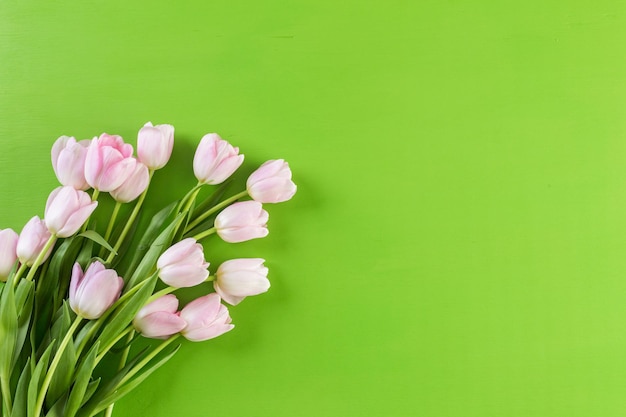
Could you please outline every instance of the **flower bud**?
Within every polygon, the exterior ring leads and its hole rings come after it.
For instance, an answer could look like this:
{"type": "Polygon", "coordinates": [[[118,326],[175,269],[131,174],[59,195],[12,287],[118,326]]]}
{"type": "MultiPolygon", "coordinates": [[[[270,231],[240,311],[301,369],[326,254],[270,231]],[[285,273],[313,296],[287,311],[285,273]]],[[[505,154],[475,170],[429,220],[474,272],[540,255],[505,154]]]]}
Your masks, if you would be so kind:
{"type": "MultiPolygon", "coordinates": [[[[18,258],[23,265],[32,266],[39,254],[43,249],[50,238],[51,234],[44,221],[37,216],[33,216],[23,228],[19,236],[16,251],[18,258]]],[[[48,258],[52,250],[52,246],[51,246],[42,260],[42,262],[48,258]]]]}
{"type": "Polygon", "coordinates": [[[145,191],[149,184],[150,180],[149,170],[143,163],[137,162],[134,170],[132,173],[121,186],[110,192],[110,194],[117,202],[126,203],[133,201],[141,194],[145,191]]]}
{"type": "Polygon", "coordinates": [[[236,305],[246,297],[263,293],[269,289],[270,283],[267,278],[268,268],[263,265],[265,259],[255,258],[237,259],[226,261],[220,265],[216,273],[216,280],[213,282],[215,290],[225,301],[232,305],[236,305]]]}
{"type": "Polygon", "coordinates": [[[120,136],[114,135],[103,134],[98,138],[94,138],[88,148],[85,163],[85,177],[88,184],[95,189],[99,191],[106,192],[112,191],[121,186],[132,173],[135,167],[136,161],[132,156],[133,152],[133,146],[125,143],[120,136]]]}
{"type": "Polygon", "coordinates": [[[243,162],[244,155],[239,155],[239,149],[231,145],[215,133],[204,135],[196,150],[193,163],[194,173],[200,183],[209,184],[219,184],[223,182],[235,172],[243,162]]]}
{"type": "Polygon", "coordinates": [[[242,242],[252,239],[265,237],[269,233],[266,224],[270,215],[262,207],[261,203],[254,201],[244,201],[235,203],[227,207],[221,212],[217,216],[214,223],[217,233],[224,241],[232,243],[242,242]]]}
{"type": "Polygon", "coordinates": [[[138,160],[147,166],[149,169],[154,170],[164,167],[170,159],[173,147],[174,139],[174,126],[167,124],[153,126],[149,121],[138,133],[137,146],[137,150],[138,160]]]}
{"type": "Polygon", "coordinates": [[[145,337],[152,338],[166,338],[181,331],[186,326],[186,322],[177,313],[179,302],[175,295],[169,294],[159,298],[144,306],[136,315],[133,321],[134,328],[145,337]]]}
{"type": "Polygon", "coordinates": [[[181,310],[180,317],[186,321],[187,325],[181,332],[184,337],[191,341],[202,341],[217,337],[233,328],[228,310],[221,302],[220,296],[215,293],[201,297],[191,302],[181,310]]]}
{"type": "Polygon", "coordinates": [[[59,181],[63,185],[70,186],[76,189],[85,190],[90,187],[85,178],[85,163],[87,151],[90,141],[86,140],[76,141],[75,137],[61,136],[55,142],[51,151],[51,158],[54,171],[59,181]]]}
{"type": "Polygon", "coordinates": [[[207,279],[209,274],[208,269],[209,263],[205,261],[203,247],[192,238],[187,238],[175,244],[165,251],[157,260],[157,267],[159,271],[159,276],[163,282],[172,287],[179,288],[195,286],[203,282],[207,279]]]}
{"type": "Polygon", "coordinates": [[[90,320],[99,318],[119,298],[124,284],[123,278],[119,277],[116,271],[111,269],[106,269],[102,263],[95,261],[88,267],[84,273],[78,263],[74,264],[70,283],[69,294],[70,307],[77,315],[90,320]]]}
{"type": "Polygon", "coordinates": [[[0,230],[0,281],[5,282],[10,274],[18,257],[16,253],[18,238],[18,234],[10,228],[0,230]]]}
{"type": "Polygon", "coordinates": [[[281,159],[278,160],[270,160],[266,162],[250,175],[247,181],[247,191],[253,200],[263,203],[277,203],[286,201],[292,198],[298,188],[291,179],[292,175],[288,163],[281,159]]]}
{"type": "Polygon", "coordinates": [[[45,215],[45,222],[49,231],[59,237],[68,237],[76,233],[94,211],[98,203],[91,201],[91,197],[84,191],[74,189],[70,186],[61,186],[52,191],[49,196],[46,204],[45,215]]]}

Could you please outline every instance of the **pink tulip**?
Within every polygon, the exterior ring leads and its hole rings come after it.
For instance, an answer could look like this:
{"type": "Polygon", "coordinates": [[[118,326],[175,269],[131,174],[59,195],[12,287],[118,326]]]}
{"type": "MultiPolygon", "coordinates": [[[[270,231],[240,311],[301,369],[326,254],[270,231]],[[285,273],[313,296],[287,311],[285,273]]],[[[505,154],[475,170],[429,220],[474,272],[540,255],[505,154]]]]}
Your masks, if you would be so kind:
{"type": "Polygon", "coordinates": [[[85,190],[90,187],[85,178],[85,163],[88,147],[91,142],[87,140],[76,141],[75,137],[61,136],[55,142],[51,151],[51,158],[54,171],[59,181],[62,185],[71,186],[76,189],[85,190]]]}
{"type": "Polygon", "coordinates": [[[95,261],[83,272],[79,264],[75,263],[73,269],[70,283],[69,296],[70,306],[77,315],[90,320],[99,318],[120,296],[124,283],[123,279],[119,277],[116,271],[111,269],[106,269],[102,263],[95,261]]]}
{"type": "Polygon", "coordinates": [[[214,292],[210,294],[199,298],[193,301],[183,308],[179,316],[186,321],[187,325],[181,332],[184,337],[191,341],[202,341],[217,337],[230,330],[235,326],[231,324],[231,319],[229,315],[228,310],[221,302],[220,296],[214,292]]]}
{"type": "Polygon", "coordinates": [[[269,289],[270,283],[267,278],[268,268],[263,265],[265,259],[255,258],[248,259],[237,259],[226,261],[220,265],[216,273],[216,279],[214,282],[215,291],[227,302],[232,305],[236,305],[246,297],[263,293],[269,289]]]}
{"type": "Polygon", "coordinates": [[[187,238],[175,244],[165,251],[157,260],[157,267],[159,271],[159,276],[163,282],[172,287],[179,288],[195,286],[203,282],[207,279],[209,274],[208,269],[209,263],[205,261],[203,247],[192,238],[187,238]]]}
{"type": "Polygon", "coordinates": [[[85,164],[85,177],[88,184],[95,189],[99,191],[108,192],[120,187],[133,172],[137,161],[132,157],[133,149],[132,145],[124,143],[120,136],[114,135],[103,134],[98,138],[94,138],[91,143],[88,149],[85,164]]]}
{"type": "Polygon", "coordinates": [[[229,206],[219,213],[214,223],[217,233],[224,241],[232,243],[241,242],[256,238],[260,238],[265,237],[269,233],[266,224],[270,215],[262,207],[261,203],[254,201],[244,201],[235,203],[229,206]]]}
{"type": "Polygon", "coordinates": [[[186,322],[177,313],[179,302],[175,295],[169,294],[159,298],[144,306],[136,315],[133,321],[134,328],[145,337],[152,338],[167,338],[172,335],[178,333],[186,326],[186,322]]]}
{"type": "Polygon", "coordinates": [[[250,175],[247,181],[247,190],[249,195],[256,201],[263,203],[277,203],[286,201],[292,198],[298,188],[291,179],[292,175],[288,163],[281,159],[277,160],[270,160],[266,162],[250,175]]]}
{"type": "Polygon", "coordinates": [[[171,156],[174,140],[174,126],[167,124],[153,126],[149,121],[138,133],[137,148],[138,160],[147,166],[151,170],[159,169],[166,165],[171,156]]]}
{"type": "Polygon", "coordinates": [[[17,253],[16,253],[18,238],[18,234],[10,228],[0,230],[0,281],[5,282],[10,274],[17,260],[17,253]]]}
{"type": "Polygon", "coordinates": [[[203,136],[194,156],[193,166],[195,175],[199,182],[205,184],[219,184],[223,182],[235,172],[243,162],[244,155],[239,155],[239,149],[231,145],[214,132],[203,136]]]}
{"type": "MultiPolygon", "coordinates": [[[[21,263],[28,266],[32,266],[39,254],[44,248],[51,236],[50,232],[46,226],[45,222],[37,216],[33,216],[23,228],[19,236],[16,251],[17,256],[21,263]]],[[[52,246],[51,246],[42,260],[42,262],[48,258],[52,250],[52,246]]]]}
{"type": "Polygon", "coordinates": [[[76,233],[94,211],[98,202],[92,202],[90,197],[85,191],[77,190],[70,186],[61,186],[52,191],[47,200],[45,212],[45,222],[47,227],[50,232],[58,237],[68,237],[76,233]]]}
{"type": "Polygon", "coordinates": [[[145,191],[149,184],[150,178],[148,167],[141,162],[137,162],[132,173],[121,186],[110,192],[110,195],[118,202],[123,203],[127,203],[134,200],[145,191]]]}

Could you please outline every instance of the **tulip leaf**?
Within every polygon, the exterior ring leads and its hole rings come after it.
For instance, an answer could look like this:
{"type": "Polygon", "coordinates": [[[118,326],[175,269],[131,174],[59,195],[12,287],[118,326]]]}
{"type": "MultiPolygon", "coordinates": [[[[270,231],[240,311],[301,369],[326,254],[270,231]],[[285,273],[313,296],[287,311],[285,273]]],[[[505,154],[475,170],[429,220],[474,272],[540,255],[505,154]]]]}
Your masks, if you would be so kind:
{"type": "MultiPolygon", "coordinates": [[[[46,405],[51,409],[55,403],[68,389],[73,379],[77,359],[74,344],[70,342],[62,353],[60,360],[54,373],[51,380],[46,397],[46,405]]],[[[61,336],[64,338],[71,324],[71,318],[67,304],[64,304],[63,325],[63,334],[57,335],[57,340],[61,340],[61,336]]]]}
{"type": "Polygon", "coordinates": [[[33,415],[35,408],[37,398],[47,370],[50,357],[55,341],[53,341],[48,346],[42,355],[34,369],[28,388],[27,397],[27,404],[28,416],[33,415]]]}
{"type": "MultiPolygon", "coordinates": [[[[11,277],[5,287],[0,298],[0,376],[2,382],[3,389],[8,386],[10,379],[17,338],[18,328],[18,314],[15,303],[15,296],[13,288],[13,280],[11,277]]],[[[3,392],[4,395],[8,394],[3,392]]]]}
{"type": "Polygon", "coordinates": [[[99,234],[94,230],[86,230],[86,231],[79,234],[78,236],[81,236],[91,240],[96,243],[103,247],[109,251],[115,253],[116,256],[118,254],[117,253],[111,245],[99,234]]]}
{"type": "MultiPolygon", "coordinates": [[[[28,334],[30,324],[31,320],[34,300],[34,283],[31,281],[22,280],[18,286],[16,293],[16,303],[18,314],[18,324],[16,339],[16,344],[15,349],[16,353],[21,352],[28,334]]],[[[20,355],[16,354],[13,359],[12,367],[14,367],[20,355]]]]}
{"type": "Polygon", "coordinates": [[[67,398],[67,394],[65,394],[54,403],[54,404],[45,415],[45,417],[63,417],[65,416],[64,411],[65,405],[66,407],[67,398]]]}
{"type": "Polygon", "coordinates": [[[82,403],[89,385],[93,370],[96,365],[96,358],[100,344],[97,341],[92,347],[78,368],[76,375],[76,379],[72,388],[65,410],[65,417],[73,417],[79,409],[82,403]]]}
{"type": "Polygon", "coordinates": [[[233,182],[230,179],[220,185],[212,194],[196,207],[192,212],[191,220],[194,220],[203,213],[214,206],[220,201],[228,187],[233,182]]]}
{"type": "Polygon", "coordinates": [[[15,392],[13,405],[11,417],[26,417],[27,413],[27,392],[28,386],[31,376],[31,368],[30,364],[31,358],[29,357],[26,362],[19,377],[15,392]]]}

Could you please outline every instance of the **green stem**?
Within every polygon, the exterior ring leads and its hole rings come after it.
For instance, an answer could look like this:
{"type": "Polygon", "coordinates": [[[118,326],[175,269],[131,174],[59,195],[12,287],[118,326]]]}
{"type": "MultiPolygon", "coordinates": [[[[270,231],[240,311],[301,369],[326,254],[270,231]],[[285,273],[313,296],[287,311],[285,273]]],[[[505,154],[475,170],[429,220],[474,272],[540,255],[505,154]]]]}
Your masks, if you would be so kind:
{"type": "Polygon", "coordinates": [[[25,264],[21,264],[16,273],[13,279],[13,283],[15,287],[17,281],[20,279],[27,267],[27,265],[25,264]]]}
{"type": "Polygon", "coordinates": [[[196,197],[200,189],[204,185],[203,183],[199,183],[193,187],[181,200],[178,205],[176,209],[177,213],[183,212],[191,206],[191,204],[196,197]],[[183,210],[183,206],[185,207],[183,210]]]}
{"type": "MultiPolygon", "coordinates": [[[[94,188],[91,199],[93,203],[94,202],[97,201],[100,191],[95,189],[94,188]]],[[[85,232],[87,229],[89,221],[86,221],[80,230],[81,233],[85,232]]]]}
{"type": "Polygon", "coordinates": [[[111,215],[104,238],[107,242],[111,235],[113,228],[113,226],[115,222],[120,209],[122,205],[122,203],[118,202],[116,202],[116,204],[111,215]]]}
{"type": "Polygon", "coordinates": [[[196,241],[199,241],[204,238],[216,232],[216,228],[214,227],[211,228],[193,237],[196,241]]]}
{"type": "Polygon", "coordinates": [[[34,417],[39,417],[41,413],[46,393],[50,383],[65,349],[72,338],[73,334],[82,320],[81,316],[78,315],[68,330],[64,338],[56,351],[54,358],[47,372],[41,388],[38,395],[35,407],[35,413],[34,417]]]}
{"type": "MultiPolygon", "coordinates": [[[[124,350],[120,359],[119,368],[118,366],[118,371],[123,369],[126,364],[128,357],[130,349],[130,345],[129,344],[124,350]]],[[[111,417],[115,403],[111,403],[107,408],[105,412],[105,417],[111,417]]],[[[134,330],[129,332],[129,335],[127,341],[128,345],[134,337],[134,330]]],[[[132,330],[132,326],[128,326],[131,327],[132,330]]]]}
{"type": "MultiPolygon", "coordinates": [[[[56,235],[52,234],[35,260],[29,271],[28,275],[26,277],[26,281],[31,281],[34,277],[36,271],[40,265],[43,259],[47,253],[56,241],[56,235]]],[[[18,281],[16,280],[14,284],[18,281]]]]}
{"type": "Polygon", "coordinates": [[[229,198],[214,206],[210,209],[203,213],[186,227],[185,233],[191,230],[198,225],[207,218],[214,213],[229,205],[239,199],[248,195],[247,190],[245,190],[229,198]]]}
{"type": "Polygon", "coordinates": [[[144,367],[157,355],[180,336],[180,334],[176,334],[166,340],[135,366],[123,377],[118,386],[122,386],[127,382],[140,370],[144,367]]]}
{"type": "Polygon", "coordinates": [[[178,289],[170,286],[163,289],[155,293],[147,300],[146,304],[148,304],[153,301],[163,296],[171,293],[178,289]]]}
{"type": "MultiPolygon", "coordinates": [[[[102,350],[97,356],[94,364],[98,364],[102,359],[114,345],[126,335],[130,333],[133,333],[133,327],[134,326],[130,325],[122,331],[119,335],[106,346],[102,349],[102,350]]],[[[131,337],[129,337],[129,343],[132,339],[132,336],[135,336],[131,334],[131,337]]]]}

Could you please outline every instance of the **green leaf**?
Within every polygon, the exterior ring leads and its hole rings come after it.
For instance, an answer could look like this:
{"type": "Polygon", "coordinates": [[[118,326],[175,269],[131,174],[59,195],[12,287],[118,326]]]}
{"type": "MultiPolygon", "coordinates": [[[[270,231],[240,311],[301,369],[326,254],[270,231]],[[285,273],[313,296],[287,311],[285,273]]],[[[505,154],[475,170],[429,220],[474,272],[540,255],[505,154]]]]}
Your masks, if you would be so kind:
{"type": "Polygon", "coordinates": [[[9,381],[11,376],[11,371],[17,338],[18,328],[18,314],[15,303],[15,296],[11,278],[3,291],[0,300],[0,378],[9,381]]]}
{"type": "Polygon", "coordinates": [[[100,344],[96,342],[78,368],[75,381],[70,394],[65,411],[65,417],[74,417],[74,416],[84,401],[85,395],[88,388],[93,370],[96,365],[96,358],[100,344]]]}
{"type": "Polygon", "coordinates": [[[27,413],[27,400],[28,386],[31,379],[31,373],[30,358],[28,358],[26,363],[20,375],[16,388],[11,417],[26,417],[27,413]]]}
{"type": "Polygon", "coordinates": [[[28,415],[34,415],[37,397],[47,370],[50,357],[53,347],[57,341],[53,341],[48,346],[41,357],[34,369],[28,388],[27,405],[28,415]]]}
{"type": "Polygon", "coordinates": [[[192,221],[205,212],[214,206],[219,203],[228,187],[232,182],[232,180],[228,180],[223,183],[207,198],[194,209],[196,210],[192,210],[193,213],[191,217],[192,221]]]}
{"type": "Polygon", "coordinates": [[[86,238],[91,240],[96,243],[108,250],[110,252],[114,252],[117,256],[117,252],[115,252],[113,247],[99,234],[94,230],[86,230],[86,231],[79,234],[78,235],[86,238]]]}
{"type": "Polygon", "coordinates": [[[16,337],[15,350],[16,354],[15,354],[11,365],[12,369],[21,355],[17,354],[21,352],[28,334],[31,320],[34,300],[34,283],[30,281],[21,280],[16,291],[16,309],[18,313],[17,333],[16,337]]]}
{"type": "MultiPolygon", "coordinates": [[[[66,347],[61,355],[60,360],[50,382],[46,399],[46,404],[50,409],[57,401],[69,388],[74,376],[74,372],[77,359],[74,343],[70,342],[66,347]]],[[[64,304],[63,325],[63,333],[55,336],[56,340],[62,340],[61,336],[65,337],[72,321],[67,304],[64,304]]]]}
{"type": "Polygon", "coordinates": [[[81,407],[85,405],[86,402],[90,400],[96,391],[101,381],[101,378],[99,378],[95,380],[90,382],[87,386],[84,396],[80,405],[81,407]]]}
{"type": "Polygon", "coordinates": [[[63,413],[67,400],[67,394],[65,394],[54,403],[54,404],[45,415],[45,417],[63,417],[65,416],[64,411],[63,413]]]}

